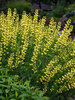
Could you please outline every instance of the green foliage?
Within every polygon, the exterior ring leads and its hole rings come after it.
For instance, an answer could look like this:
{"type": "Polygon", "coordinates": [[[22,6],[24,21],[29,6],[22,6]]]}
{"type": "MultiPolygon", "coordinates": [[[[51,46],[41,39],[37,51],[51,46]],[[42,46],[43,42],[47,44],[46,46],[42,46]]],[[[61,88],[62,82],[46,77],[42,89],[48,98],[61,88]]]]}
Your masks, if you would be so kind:
{"type": "Polygon", "coordinates": [[[51,16],[60,17],[64,14],[64,7],[66,3],[65,0],[64,0],[60,2],[58,1],[55,9],[51,12],[51,16]]]}
{"type": "Polygon", "coordinates": [[[51,5],[53,9],[50,13],[49,16],[54,17],[59,17],[60,18],[65,12],[64,8],[67,4],[68,3],[64,0],[60,0],[62,1],[58,1],[56,4],[52,3],[51,5]]]}
{"type": "Polygon", "coordinates": [[[7,8],[11,8],[11,9],[13,12],[15,7],[16,8],[18,13],[21,14],[22,14],[23,11],[26,11],[26,13],[31,13],[32,11],[31,6],[30,8],[30,3],[28,2],[22,2],[18,1],[14,2],[12,1],[10,1],[6,4],[7,8]]]}
{"type": "Polygon", "coordinates": [[[24,82],[20,82],[19,79],[18,75],[12,75],[8,74],[10,73],[7,68],[0,68],[0,99],[3,100],[48,100],[48,98],[44,96],[43,97],[43,92],[38,88],[33,87],[35,86],[30,86],[30,82],[27,80],[24,82]]]}
{"type": "Polygon", "coordinates": [[[66,8],[65,9],[65,13],[75,11],[75,3],[74,3],[70,5],[66,8]]]}
{"type": "Polygon", "coordinates": [[[42,16],[46,16],[46,11],[43,11],[39,13],[39,16],[44,17],[42,16]]]}

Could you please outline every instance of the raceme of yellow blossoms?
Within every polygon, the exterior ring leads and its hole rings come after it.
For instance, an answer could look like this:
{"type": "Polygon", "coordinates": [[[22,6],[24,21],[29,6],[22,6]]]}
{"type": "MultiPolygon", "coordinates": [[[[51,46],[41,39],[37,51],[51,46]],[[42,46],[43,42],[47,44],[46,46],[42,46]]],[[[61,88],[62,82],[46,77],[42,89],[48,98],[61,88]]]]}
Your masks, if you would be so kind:
{"type": "MultiPolygon", "coordinates": [[[[68,91],[75,88],[75,38],[71,43],[71,38],[68,38],[71,33],[72,29],[73,31],[73,27],[74,26],[70,25],[71,21],[70,18],[65,25],[64,30],[61,36],[58,35],[59,31],[61,27],[61,23],[56,24],[56,23],[52,17],[48,26],[45,25],[46,18],[44,17],[38,21],[38,10],[35,10],[35,14],[33,19],[31,16],[32,15],[27,15],[25,11],[23,12],[22,17],[20,20],[16,10],[15,8],[13,14],[11,10],[9,7],[8,12],[6,16],[3,12],[1,12],[0,17],[0,67],[4,67],[3,66],[10,68],[8,69],[14,71],[15,69],[19,69],[18,70],[22,68],[24,70],[31,76],[32,75],[31,72],[33,73],[32,80],[34,80],[35,84],[42,84],[42,88],[45,94],[48,90],[50,94],[56,92],[57,94],[66,91],[68,91]]],[[[27,77],[28,79],[28,76],[27,77]]]]}

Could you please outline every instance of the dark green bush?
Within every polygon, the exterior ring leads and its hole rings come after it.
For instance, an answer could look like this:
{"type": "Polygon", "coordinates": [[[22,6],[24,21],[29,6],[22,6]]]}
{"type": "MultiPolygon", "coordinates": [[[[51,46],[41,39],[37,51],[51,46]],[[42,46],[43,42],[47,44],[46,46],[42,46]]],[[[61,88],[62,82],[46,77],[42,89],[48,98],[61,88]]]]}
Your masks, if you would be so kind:
{"type": "Polygon", "coordinates": [[[65,13],[66,13],[70,12],[75,11],[75,3],[74,3],[70,5],[66,8],[65,9],[65,13]]]}
{"type": "Polygon", "coordinates": [[[54,17],[61,17],[65,12],[64,7],[66,6],[67,2],[64,0],[63,1],[61,0],[60,2],[58,1],[55,8],[50,12],[50,16],[52,17],[56,16],[54,17]]]}
{"type": "Polygon", "coordinates": [[[46,11],[43,11],[39,13],[39,16],[44,17],[42,16],[46,16],[46,11]]]}
{"type": "Polygon", "coordinates": [[[13,12],[15,7],[16,8],[18,13],[21,14],[22,14],[23,11],[26,11],[26,13],[31,13],[32,11],[31,6],[30,8],[30,3],[28,2],[20,2],[16,1],[18,2],[9,1],[6,6],[8,7],[6,8],[11,8],[11,9],[13,12]]]}

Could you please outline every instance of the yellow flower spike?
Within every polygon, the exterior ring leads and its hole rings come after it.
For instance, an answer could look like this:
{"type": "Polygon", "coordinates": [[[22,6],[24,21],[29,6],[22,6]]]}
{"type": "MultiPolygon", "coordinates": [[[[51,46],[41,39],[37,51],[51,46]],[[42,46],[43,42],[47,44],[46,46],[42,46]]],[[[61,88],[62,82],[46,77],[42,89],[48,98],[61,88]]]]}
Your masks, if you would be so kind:
{"type": "Polygon", "coordinates": [[[51,77],[53,77],[57,72],[57,71],[61,69],[61,65],[56,66],[56,68],[54,68],[54,64],[53,66],[54,63],[58,62],[58,60],[56,56],[55,55],[55,59],[54,57],[52,62],[51,60],[50,62],[46,68],[46,71],[44,72],[45,74],[44,78],[43,76],[41,77],[42,81],[46,81],[49,82],[51,77]],[[50,70],[54,69],[53,71],[50,70]]]}
{"type": "Polygon", "coordinates": [[[11,53],[11,54],[8,60],[8,66],[11,70],[14,66],[13,65],[14,56],[14,53],[11,53]]]}
{"type": "Polygon", "coordinates": [[[15,20],[17,12],[16,8],[14,8],[13,15],[13,22],[15,20]]]}
{"type": "MultiPolygon", "coordinates": [[[[44,17],[42,20],[39,21],[41,22],[37,23],[37,13],[39,12],[36,11],[33,22],[35,26],[34,25],[35,29],[35,45],[34,49],[33,56],[31,59],[31,60],[33,64],[31,65],[35,65],[37,58],[37,56],[39,52],[39,50],[41,46],[42,40],[44,36],[43,29],[44,29],[44,25],[46,20],[44,17]],[[36,21],[36,25],[35,23],[36,21]],[[39,27],[38,25],[39,24],[39,27]]],[[[38,69],[36,68],[38,67],[34,68],[34,69],[38,69]]]]}
{"type": "Polygon", "coordinates": [[[1,63],[2,65],[2,61],[1,60],[2,60],[2,56],[3,50],[1,43],[0,42],[0,69],[2,67],[1,63]]]}
{"type": "Polygon", "coordinates": [[[36,8],[34,17],[33,22],[35,25],[36,25],[38,21],[38,10],[36,8]]]}
{"type": "Polygon", "coordinates": [[[57,26],[57,27],[58,33],[61,27],[61,23],[59,22],[57,26]]]}

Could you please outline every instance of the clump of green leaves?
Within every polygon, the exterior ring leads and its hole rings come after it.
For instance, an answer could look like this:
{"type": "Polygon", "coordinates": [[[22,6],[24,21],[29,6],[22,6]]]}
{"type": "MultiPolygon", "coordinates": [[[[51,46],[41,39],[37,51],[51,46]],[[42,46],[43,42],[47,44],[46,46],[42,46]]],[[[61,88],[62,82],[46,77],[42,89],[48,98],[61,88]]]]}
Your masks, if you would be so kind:
{"type": "Polygon", "coordinates": [[[24,82],[20,82],[18,78],[18,75],[10,75],[8,69],[6,68],[0,68],[0,99],[3,100],[48,100],[48,98],[44,96],[43,97],[43,92],[38,88],[36,88],[32,86],[30,86],[30,82],[27,80],[24,82]]]}

